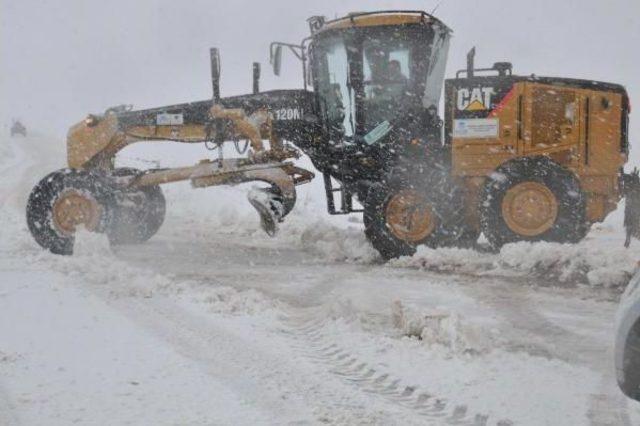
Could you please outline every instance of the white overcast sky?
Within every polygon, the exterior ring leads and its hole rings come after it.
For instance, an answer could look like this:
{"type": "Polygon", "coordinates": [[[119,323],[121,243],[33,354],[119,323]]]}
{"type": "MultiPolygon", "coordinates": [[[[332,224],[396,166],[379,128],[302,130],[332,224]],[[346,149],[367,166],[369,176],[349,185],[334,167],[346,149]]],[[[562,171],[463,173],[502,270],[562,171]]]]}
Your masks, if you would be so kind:
{"type": "MultiPolygon", "coordinates": [[[[285,76],[275,80],[268,68],[268,45],[273,40],[298,42],[309,33],[305,19],[312,15],[339,16],[351,11],[383,9],[433,9],[439,1],[326,0],[313,2],[298,0],[249,1],[188,0],[0,0],[0,117],[5,124],[13,116],[22,118],[27,125],[61,138],[69,125],[81,119],[89,112],[100,112],[109,106],[125,103],[141,108],[205,99],[210,96],[208,47],[220,47],[223,61],[222,96],[251,91],[251,62],[260,61],[263,65],[263,89],[301,85],[299,66],[292,60],[285,63],[285,76]]],[[[444,0],[435,14],[455,31],[447,75],[464,66],[465,54],[474,45],[478,47],[477,65],[489,65],[496,61],[512,60],[517,74],[554,75],[616,82],[627,86],[633,101],[640,98],[640,0],[444,0]]],[[[640,112],[632,115],[632,139],[640,136],[640,112]]],[[[633,157],[640,160],[639,140],[633,157]]]]}

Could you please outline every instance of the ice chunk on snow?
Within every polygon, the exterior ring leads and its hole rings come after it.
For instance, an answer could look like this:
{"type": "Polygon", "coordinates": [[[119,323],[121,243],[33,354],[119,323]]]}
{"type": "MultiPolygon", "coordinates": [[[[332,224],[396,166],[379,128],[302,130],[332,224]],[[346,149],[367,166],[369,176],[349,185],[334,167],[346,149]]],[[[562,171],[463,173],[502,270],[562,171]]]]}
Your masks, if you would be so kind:
{"type": "Polygon", "coordinates": [[[493,347],[493,336],[489,330],[483,330],[464,323],[459,314],[452,311],[441,309],[426,311],[403,305],[399,300],[392,302],[392,321],[394,326],[407,336],[417,338],[429,345],[437,345],[445,348],[452,353],[480,353],[488,351],[493,347]]]}

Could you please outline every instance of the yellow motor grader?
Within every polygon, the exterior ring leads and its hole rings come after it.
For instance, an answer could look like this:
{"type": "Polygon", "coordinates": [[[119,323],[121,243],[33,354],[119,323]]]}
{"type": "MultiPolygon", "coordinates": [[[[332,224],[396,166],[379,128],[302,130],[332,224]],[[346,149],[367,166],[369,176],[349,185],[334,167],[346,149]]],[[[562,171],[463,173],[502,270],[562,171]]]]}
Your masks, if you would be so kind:
{"type": "Polygon", "coordinates": [[[91,115],[70,129],[68,140],[68,168],[49,175],[34,188],[27,207],[28,226],[39,245],[57,254],[72,253],[74,232],[79,225],[96,232],[105,232],[113,243],[140,243],[151,237],[163,223],[165,204],[160,185],[189,179],[196,188],[262,180],[266,187],[249,192],[249,201],[258,209],[263,227],[270,234],[295,205],[295,186],[311,181],[313,173],[295,166],[290,160],[304,151],[324,178],[329,214],[363,213],[366,236],[385,259],[413,254],[417,246],[473,245],[482,232],[494,249],[515,241],[579,242],[593,223],[604,220],[624,195],[628,196],[626,221],[629,237],[639,235],[638,210],[639,176],[622,171],[629,153],[628,133],[629,99],[622,85],[562,78],[513,75],[511,63],[500,62],[482,70],[474,67],[475,48],[467,58],[467,69],[459,71],[453,79],[443,80],[452,31],[434,16],[421,11],[382,11],[352,14],[332,21],[319,16],[308,19],[311,35],[298,44],[271,43],[271,61],[275,74],[280,74],[282,50],[291,50],[302,63],[304,89],[260,92],[260,66],[254,63],[254,93],[233,97],[220,98],[220,60],[215,48],[211,53],[213,99],[140,111],[124,107],[113,108],[100,115],[91,115]],[[251,151],[241,158],[205,160],[192,167],[140,171],[113,167],[116,153],[132,143],[151,140],[202,143],[219,148],[224,142],[247,140],[251,151]],[[445,100],[444,124],[438,113],[444,83],[445,100]]]}

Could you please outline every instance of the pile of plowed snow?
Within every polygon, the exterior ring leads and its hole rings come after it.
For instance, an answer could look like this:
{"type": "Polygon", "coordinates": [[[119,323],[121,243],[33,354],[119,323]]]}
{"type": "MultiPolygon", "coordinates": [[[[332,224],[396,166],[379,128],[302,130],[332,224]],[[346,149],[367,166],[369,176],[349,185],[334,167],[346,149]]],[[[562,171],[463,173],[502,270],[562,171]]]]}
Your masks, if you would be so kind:
{"type": "Polygon", "coordinates": [[[428,346],[437,346],[453,354],[474,354],[485,353],[496,347],[498,338],[492,330],[466,323],[460,314],[454,311],[444,309],[428,311],[420,310],[404,304],[399,301],[395,301],[392,305],[392,321],[395,328],[404,336],[418,339],[428,346]]]}
{"type": "Polygon", "coordinates": [[[434,249],[420,248],[415,256],[410,258],[406,257],[390,262],[389,266],[417,268],[433,271],[475,275],[498,275],[535,277],[538,282],[547,280],[549,284],[561,284],[572,285],[579,284],[608,287],[624,287],[637,267],[638,258],[633,250],[627,250],[620,246],[606,244],[606,240],[590,239],[575,245],[540,242],[536,243],[528,243],[524,242],[507,245],[497,254],[483,253],[466,249],[434,249]]]}
{"type": "Polygon", "coordinates": [[[110,296],[115,299],[123,297],[138,297],[147,298],[159,295],[181,298],[188,294],[188,301],[205,305],[207,310],[220,314],[258,314],[275,316],[278,311],[277,301],[268,298],[254,290],[239,290],[202,281],[177,279],[169,275],[158,274],[148,269],[132,266],[114,255],[105,236],[82,231],[77,234],[73,256],[59,256],[43,251],[32,242],[25,226],[18,217],[5,211],[0,214],[0,221],[10,229],[0,245],[0,254],[8,258],[18,258],[41,269],[62,273],[72,278],[77,277],[89,287],[99,287],[108,290],[110,296]]]}

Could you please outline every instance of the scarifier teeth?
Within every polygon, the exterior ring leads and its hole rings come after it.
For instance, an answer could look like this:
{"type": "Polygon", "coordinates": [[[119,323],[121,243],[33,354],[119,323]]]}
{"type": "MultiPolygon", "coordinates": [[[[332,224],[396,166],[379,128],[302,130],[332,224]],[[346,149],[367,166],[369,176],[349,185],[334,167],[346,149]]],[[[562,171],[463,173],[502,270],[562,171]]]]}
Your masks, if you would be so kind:
{"type": "Polygon", "coordinates": [[[268,235],[272,237],[276,235],[278,230],[278,224],[282,219],[284,211],[284,206],[280,197],[264,189],[252,189],[248,195],[248,199],[251,204],[257,211],[260,217],[260,221],[261,227],[268,235]]]}

